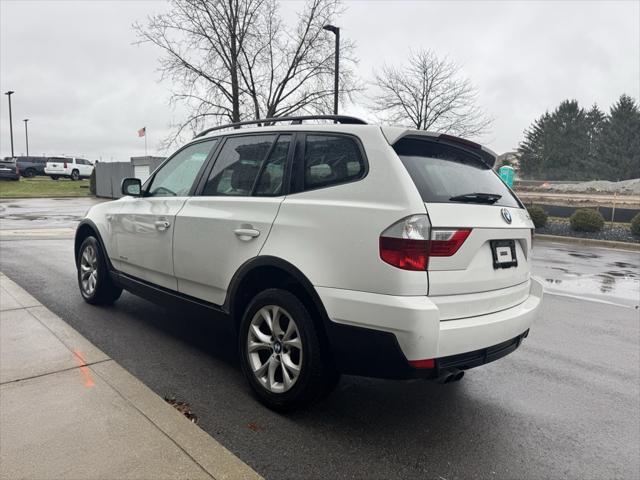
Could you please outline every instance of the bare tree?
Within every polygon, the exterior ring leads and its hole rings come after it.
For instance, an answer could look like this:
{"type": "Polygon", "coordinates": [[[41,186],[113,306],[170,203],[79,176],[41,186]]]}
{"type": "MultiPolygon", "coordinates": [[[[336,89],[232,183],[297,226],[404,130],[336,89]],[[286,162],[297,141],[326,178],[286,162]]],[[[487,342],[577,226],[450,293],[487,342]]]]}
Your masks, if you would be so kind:
{"type": "Polygon", "coordinates": [[[388,122],[410,126],[420,130],[431,130],[468,137],[473,137],[484,133],[491,124],[491,120],[483,114],[477,104],[477,92],[469,80],[460,77],[459,67],[447,59],[440,59],[431,50],[421,50],[410,54],[408,64],[400,68],[385,66],[378,72],[374,72],[377,90],[372,99],[372,109],[388,122]]]}
{"type": "MultiPolygon", "coordinates": [[[[333,21],[340,12],[340,0],[309,0],[298,17],[298,24],[292,31],[286,28],[279,14],[277,0],[171,0],[171,10],[165,14],[150,16],[146,25],[134,24],[140,43],[152,43],[161,49],[160,68],[163,79],[172,82],[174,92],[170,101],[187,106],[188,117],[177,125],[170,142],[176,140],[184,129],[197,130],[204,125],[281,116],[304,112],[327,113],[333,95],[333,37],[321,29],[324,25],[333,21]]],[[[348,95],[357,88],[350,65],[355,61],[352,57],[353,44],[346,42],[341,51],[341,95],[348,95]]]]}

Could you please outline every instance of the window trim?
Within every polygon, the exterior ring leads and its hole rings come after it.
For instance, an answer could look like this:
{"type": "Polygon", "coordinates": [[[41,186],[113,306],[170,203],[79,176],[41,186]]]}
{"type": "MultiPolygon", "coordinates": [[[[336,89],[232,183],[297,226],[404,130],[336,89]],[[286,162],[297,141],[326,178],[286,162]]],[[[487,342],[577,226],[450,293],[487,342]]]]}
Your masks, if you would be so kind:
{"type": "Polygon", "coordinates": [[[358,136],[354,134],[341,132],[304,131],[297,137],[296,150],[296,156],[293,163],[296,163],[302,167],[296,170],[294,179],[294,171],[291,172],[290,193],[295,194],[340,186],[361,181],[366,178],[369,172],[369,164],[367,156],[361,140],[358,136]],[[326,185],[322,185],[311,188],[305,188],[304,175],[304,161],[306,150],[306,140],[308,135],[315,136],[348,137],[354,141],[360,153],[363,163],[364,169],[362,173],[359,177],[339,182],[326,185]]]}
{"type": "MultiPolygon", "coordinates": [[[[149,176],[142,186],[140,198],[145,198],[149,199],[155,197],[148,196],[148,189],[151,185],[157,174],[166,164],[185,149],[197,144],[206,142],[217,141],[207,156],[196,176],[186,196],[188,197],[193,196],[196,189],[200,182],[203,171],[211,160],[212,156],[217,153],[221,143],[219,137],[208,137],[196,141],[190,142],[184,145],[161,163],[149,176]]],[[[167,198],[165,197],[157,197],[160,198],[167,198]]]]}
{"type": "Polygon", "coordinates": [[[291,164],[296,140],[296,132],[283,130],[273,131],[229,134],[210,138],[217,138],[221,140],[213,158],[210,159],[206,169],[202,174],[199,180],[198,185],[193,195],[205,198],[260,198],[264,197],[269,198],[284,196],[289,193],[289,165],[291,164]],[[227,141],[231,138],[240,137],[263,136],[272,134],[275,138],[263,161],[261,168],[252,187],[251,195],[240,196],[204,195],[203,192],[209,177],[219,158],[219,156],[227,141]],[[281,135],[290,135],[291,139],[288,152],[285,166],[282,190],[279,194],[267,195],[255,195],[256,182],[262,172],[264,165],[264,161],[269,157],[281,135]]]}

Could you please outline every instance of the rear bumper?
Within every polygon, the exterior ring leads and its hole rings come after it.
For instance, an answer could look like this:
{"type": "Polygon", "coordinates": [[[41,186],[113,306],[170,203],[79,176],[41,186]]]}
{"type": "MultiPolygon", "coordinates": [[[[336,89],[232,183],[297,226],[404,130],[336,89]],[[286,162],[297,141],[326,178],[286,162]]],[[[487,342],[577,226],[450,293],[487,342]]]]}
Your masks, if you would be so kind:
{"type": "Polygon", "coordinates": [[[441,321],[439,308],[427,296],[392,296],[319,287],[316,288],[329,317],[327,332],[337,367],[345,373],[390,378],[407,378],[436,375],[438,370],[471,368],[504,356],[517,348],[535,319],[541,306],[543,291],[541,283],[531,278],[528,295],[522,303],[498,312],[466,318],[441,321]],[[436,368],[431,370],[415,369],[409,365],[410,360],[436,359],[436,368]]]}
{"type": "Polygon", "coordinates": [[[54,175],[63,176],[71,174],[66,170],[64,169],[46,168],[44,168],[44,173],[48,175],[54,175]]]}

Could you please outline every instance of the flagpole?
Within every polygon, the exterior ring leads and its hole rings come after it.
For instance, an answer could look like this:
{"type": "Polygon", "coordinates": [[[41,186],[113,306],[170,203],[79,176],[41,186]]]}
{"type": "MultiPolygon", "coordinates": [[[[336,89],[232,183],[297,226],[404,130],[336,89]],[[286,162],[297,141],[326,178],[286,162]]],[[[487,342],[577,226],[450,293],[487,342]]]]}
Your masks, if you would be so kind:
{"type": "Polygon", "coordinates": [[[145,158],[149,157],[148,156],[147,151],[147,133],[146,126],[144,130],[145,148],[145,158]]]}

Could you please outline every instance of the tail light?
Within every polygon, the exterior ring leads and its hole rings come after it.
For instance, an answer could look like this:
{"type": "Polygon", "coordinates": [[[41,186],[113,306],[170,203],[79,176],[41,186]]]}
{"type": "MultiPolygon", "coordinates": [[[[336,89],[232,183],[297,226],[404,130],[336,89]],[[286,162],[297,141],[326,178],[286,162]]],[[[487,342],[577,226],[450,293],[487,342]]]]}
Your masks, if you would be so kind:
{"type": "Polygon", "coordinates": [[[429,253],[430,256],[443,256],[445,257],[454,255],[460,248],[471,232],[471,229],[449,229],[447,230],[433,230],[431,238],[429,253]]]}
{"type": "Polygon", "coordinates": [[[65,161],[63,164],[63,168],[66,169],[67,168],[67,164],[65,161]]]}
{"type": "Polygon", "coordinates": [[[472,229],[432,229],[427,215],[412,215],[388,227],[381,235],[379,241],[379,250],[380,258],[387,263],[401,269],[415,271],[426,271],[428,264],[429,256],[451,256],[457,252],[470,233],[472,229]]]}
{"type": "Polygon", "coordinates": [[[386,229],[381,235],[379,241],[379,246],[380,258],[384,261],[398,268],[406,270],[419,271],[426,270],[428,262],[428,245],[431,226],[427,215],[413,215],[397,222],[386,229]]]}

